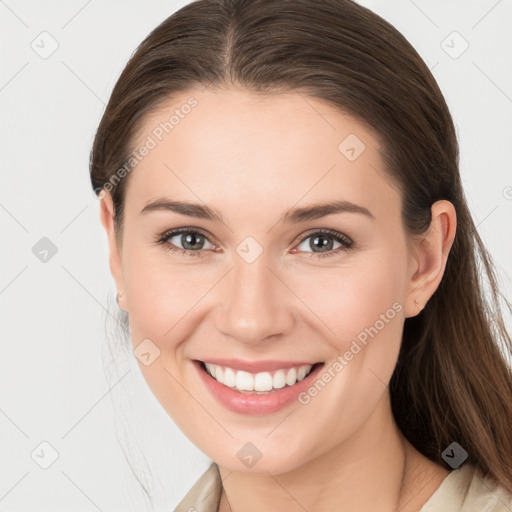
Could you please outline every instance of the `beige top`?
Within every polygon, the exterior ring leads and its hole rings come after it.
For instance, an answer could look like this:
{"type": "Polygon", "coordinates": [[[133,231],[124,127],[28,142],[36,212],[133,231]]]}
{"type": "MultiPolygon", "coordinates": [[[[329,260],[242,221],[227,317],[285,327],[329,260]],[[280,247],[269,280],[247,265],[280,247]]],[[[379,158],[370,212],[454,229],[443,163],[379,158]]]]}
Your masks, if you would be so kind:
{"type": "MultiPolygon", "coordinates": [[[[418,512],[512,512],[512,494],[489,477],[485,477],[475,466],[465,464],[459,468],[451,471],[431,497],[418,512]]],[[[213,462],[193,486],[173,512],[218,512],[222,487],[218,466],[213,462]]]]}

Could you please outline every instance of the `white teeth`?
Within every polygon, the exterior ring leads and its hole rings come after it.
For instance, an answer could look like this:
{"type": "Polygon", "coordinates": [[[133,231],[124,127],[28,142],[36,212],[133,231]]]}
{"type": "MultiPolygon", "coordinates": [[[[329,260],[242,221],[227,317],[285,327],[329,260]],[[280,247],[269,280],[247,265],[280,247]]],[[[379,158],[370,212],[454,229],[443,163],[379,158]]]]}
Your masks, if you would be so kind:
{"type": "Polygon", "coordinates": [[[273,387],[277,389],[283,388],[286,384],[286,376],[284,370],[279,370],[275,372],[273,379],[273,387]]]}
{"type": "Polygon", "coordinates": [[[224,376],[223,377],[224,381],[217,379],[216,374],[214,377],[221,383],[222,383],[228,387],[235,387],[236,379],[236,375],[234,371],[230,368],[225,368],[224,376]]]}
{"type": "Polygon", "coordinates": [[[237,371],[236,376],[236,381],[235,386],[238,390],[243,391],[254,391],[254,377],[250,373],[243,371],[237,371]]]}
{"type": "Polygon", "coordinates": [[[269,372],[262,372],[255,375],[253,379],[254,381],[254,389],[257,391],[270,391],[273,386],[273,379],[269,372]]]}
{"type": "Polygon", "coordinates": [[[291,368],[286,375],[286,383],[289,387],[297,382],[297,371],[295,368],[291,368]]]}
{"type": "Polygon", "coordinates": [[[227,367],[223,367],[209,363],[205,363],[206,368],[208,373],[219,382],[230,388],[234,388],[241,392],[253,392],[261,394],[267,392],[287,386],[291,386],[302,380],[307,376],[313,365],[307,365],[286,369],[280,369],[275,371],[273,375],[269,372],[261,372],[254,374],[245,371],[237,370],[227,367]]]}
{"type": "Polygon", "coordinates": [[[298,381],[302,381],[305,378],[307,370],[306,371],[306,367],[303,366],[299,368],[297,377],[298,381]]]}
{"type": "Polygon", "coordinates": [[[214,374],[217,381],[223,382],[224,378],[224,372],[222,368],[223,367],[217,366],[214,374]]]}

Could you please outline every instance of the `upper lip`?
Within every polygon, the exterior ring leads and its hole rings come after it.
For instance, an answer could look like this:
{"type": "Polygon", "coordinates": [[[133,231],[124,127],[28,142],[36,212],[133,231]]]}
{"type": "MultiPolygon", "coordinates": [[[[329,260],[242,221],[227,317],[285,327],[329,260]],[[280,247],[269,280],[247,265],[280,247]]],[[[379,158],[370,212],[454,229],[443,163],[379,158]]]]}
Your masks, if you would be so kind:
{"type": "Polygon", "coordinates": [[[307,361],[282,361],[274,360],[250,361],[239,359],[210,358],[206,360],[201,360],[202,362],[214,364],[220,366],[225,366],[236,370],[240,370],[252,373],[264,372],[268,371],[268,372],[280,369],[285,369],[307,365],[314,365],[320,361],[313,362],[307,361]]]}

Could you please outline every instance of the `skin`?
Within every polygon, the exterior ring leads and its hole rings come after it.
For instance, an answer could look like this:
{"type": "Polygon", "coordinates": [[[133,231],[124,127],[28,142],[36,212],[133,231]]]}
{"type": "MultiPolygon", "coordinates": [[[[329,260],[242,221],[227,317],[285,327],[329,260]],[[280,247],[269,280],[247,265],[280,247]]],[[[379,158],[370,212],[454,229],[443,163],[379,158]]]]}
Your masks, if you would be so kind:
{"type": "MultiPolygon", "coordinates": [[[[429,299],[441,281],[456,229],[455,207],[446,200],[433,204],[431,228],[421,236],[409,236],[401,223],[401,195],[385,172],[380,155],[378,136],[366,126],[320,100],[296,93],[261,95],[233,87],[221,90],[191,90],[168,101],[162,108],[144,119],[133,147],[139,147],[156,126],[193,95],[199,103],[128,175],[122,241],[114,236],[112,203],[109,193],[101,200],[101,218],[110,246],[110,267],[118,290],[124,293],[120,306],[128,312],[134,348],[148,337],[161,353],[148,367],[138,362],[147,384],[169,415],[195,445],[219,465],[223,483],[220,511],[253,512],[264,510],[309,511],[355,511],[417,512],[450,472],[426,458],[407,442],[403,454],[400,434],[392,416],[388,385],[397,360],[405,318],[415,316],[429,299]],[[282,411],[257,417],[231,412],[218,403],[204,386],[190,360],[226,357],[259,360],[325,361],[327,366],[346,351],[357,335],[378,320],[396,301],[403,307],[307,406],[296,402],[282,411]],[[346,211],[292,225],[280,221],[288,209],[341,198],[365,207],[375,218],[346,211]],[[225,223],[164,211],[140,212],[148,202],[161,197],[209,205],[221,212],[225,223]],[[153,240],[168,229],[182,227],[203,229],[210,240],[195,242],[201,256],[170,252],[153,240]],[[345,250],[332,237],[331,256],[322,259],[310,244],[315,237],[300,241],[298,236],[329,228],[349,237],[356,246],[345,250]],[[264,251],[253,263],[247,263],[235,250],[246,236],[252,236],[264,251]],[[365,150],[352,162],[337,147],[351,133],[365,143],[365,150]],[[263,456],[252,468],[245,467],[236,454],[247,442],[253,443],[263,456]]],[[[182,248],[183,237],[175,236],[167,242],[182,248]]]]}

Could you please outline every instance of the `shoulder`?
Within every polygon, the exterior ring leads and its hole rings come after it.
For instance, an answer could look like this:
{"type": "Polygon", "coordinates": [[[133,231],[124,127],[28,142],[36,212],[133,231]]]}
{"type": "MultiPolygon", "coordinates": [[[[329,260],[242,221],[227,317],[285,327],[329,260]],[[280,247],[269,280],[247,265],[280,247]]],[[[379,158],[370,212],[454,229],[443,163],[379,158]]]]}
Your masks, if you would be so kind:
{"type": "Polygon", "coordinates": [[[448,510],[452,512],[512,512],[512,493],[489,476],[484,475],[475,465],[466,464],[450,473],[443,481],[439,487],[421,509],[420,512],[439,512],[448,510]]]}
{"type": "Polygon", "coordinates": [[[495,481],[492,477],[484,475],[478,468],[472,466],[468,466],[472,471],[472,476],[466,497],[464,501],[462,511],[469,512],[476,510],[483,512],[512,512],[512,492],[508,491],[505,487],[495,481]]]}
{"type": "Polygon", "coordinates": [[[218,466],[212,462],[208,468],[195,483],[180,502],[174,510],[174,512],[217,512],[218,510],[222,488],[222,483],[218,466]]]}

